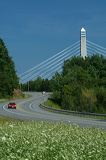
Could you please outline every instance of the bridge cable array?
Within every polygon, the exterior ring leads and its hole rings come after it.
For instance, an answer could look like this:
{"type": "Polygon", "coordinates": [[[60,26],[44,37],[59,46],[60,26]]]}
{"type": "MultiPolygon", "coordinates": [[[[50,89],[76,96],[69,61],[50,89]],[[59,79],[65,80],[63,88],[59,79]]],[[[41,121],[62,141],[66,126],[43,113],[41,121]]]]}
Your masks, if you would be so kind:
{"type": "Polygon", "coordinates": [[[53,56],[44,61],[32,68],[25,72],[19,76],[20,78],[21,83],[26,83],[28,81],[33,80],[40,76],[41,77],[45,78],[49,78],[53,75],[52,74],[59,70],[61,70],[63,64],[65,60],[69,59],[71,57],[79,54],[80,52],[79,53],[80,48],[80,44],[79,41],[75,43],[69,47],[68,47],[60,52],[59,52],[53,56]]]}
{"type": "Polygon", "coordinates": [[[88,55],[98,54],[99,55],[103,55],[105,58],[106,54],[106,48],[103,47],[99,45],[89,41],[87,41],[87,51],[88,55]]]}
{"type": "MultiPolygon", "coordinates": [[[[45,79],[50,79],[56,72],[60,72],[62,71],[62,67],[64,63],[64,61],[65,61],[71,58],[71,57],[80,55],[80,41],[77,41],[77,42],[70,46],[66,48],[49,58],[37,65],[23,73],[19,75],[20,81],[20,83],[25,83],[31,80],[35,80],[37,77],[41,77],[45,79]]],[[[106,48],[103,47],[99,45],[94,43],[87,40],[87,53],[89,57],[89,55],[91,56],[95,54],[106,56],[106,48]]]]}

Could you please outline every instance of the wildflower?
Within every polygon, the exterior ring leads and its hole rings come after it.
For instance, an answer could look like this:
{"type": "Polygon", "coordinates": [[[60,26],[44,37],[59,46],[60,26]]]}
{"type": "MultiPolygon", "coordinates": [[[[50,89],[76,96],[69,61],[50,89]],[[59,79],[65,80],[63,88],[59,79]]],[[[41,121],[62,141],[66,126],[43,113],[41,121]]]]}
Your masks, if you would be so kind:
{"type": "Polygon", "coordinates": [[[6,137],[4,137],[6,136],[2,137],[2,141],[6,141],[6,137]]]}
{"type": "Polygon", "coordinates": [[[11,124],[10,123],[9,127],[13,128],[13,125],[11,124]]]}

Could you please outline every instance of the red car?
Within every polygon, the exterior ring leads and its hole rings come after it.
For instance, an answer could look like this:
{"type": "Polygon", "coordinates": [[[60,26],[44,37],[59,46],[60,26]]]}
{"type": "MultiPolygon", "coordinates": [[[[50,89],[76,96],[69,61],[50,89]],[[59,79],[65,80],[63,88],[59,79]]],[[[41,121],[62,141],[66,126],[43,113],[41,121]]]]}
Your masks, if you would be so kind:
{"type": "Polygon", "coordinates": [[[11,108],[12,109],[16,109],[16,103],[12,102],[11,101],[8,105],[8,109],[11,108]]]}

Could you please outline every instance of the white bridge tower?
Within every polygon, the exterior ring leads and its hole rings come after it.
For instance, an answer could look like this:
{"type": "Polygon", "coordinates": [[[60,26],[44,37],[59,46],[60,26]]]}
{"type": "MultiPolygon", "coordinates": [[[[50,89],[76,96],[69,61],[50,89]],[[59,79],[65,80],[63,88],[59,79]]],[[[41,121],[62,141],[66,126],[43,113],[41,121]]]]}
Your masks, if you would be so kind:
{"type": "Polygon", "coordinates": [[[81,34],[80,37],[80,54],[82,58],[83,56],[84,60],[86,56],[87,58],[87,53],[86,40],[86,30],[83,28],[82,27],[80,34],[81,34]]]}

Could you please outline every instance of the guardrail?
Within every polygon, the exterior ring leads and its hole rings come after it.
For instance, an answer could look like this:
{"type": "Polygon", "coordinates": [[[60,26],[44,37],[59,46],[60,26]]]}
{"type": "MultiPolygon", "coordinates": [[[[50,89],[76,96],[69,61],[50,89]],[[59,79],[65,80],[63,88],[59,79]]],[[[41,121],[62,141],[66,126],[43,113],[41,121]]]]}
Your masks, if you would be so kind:
{"type": "Polygon", "coordinates": [[[106,117],[106,114],[90,113],[91,112],[82,112],[72,111],[60,109],[56,109],[49,106],[43,105],[45,104],[40,104],[40,107],[46,110],[51,111],[57,113],[71,114],[78,115],[82,115],[95,116],[102,117],[106,117]]]}

